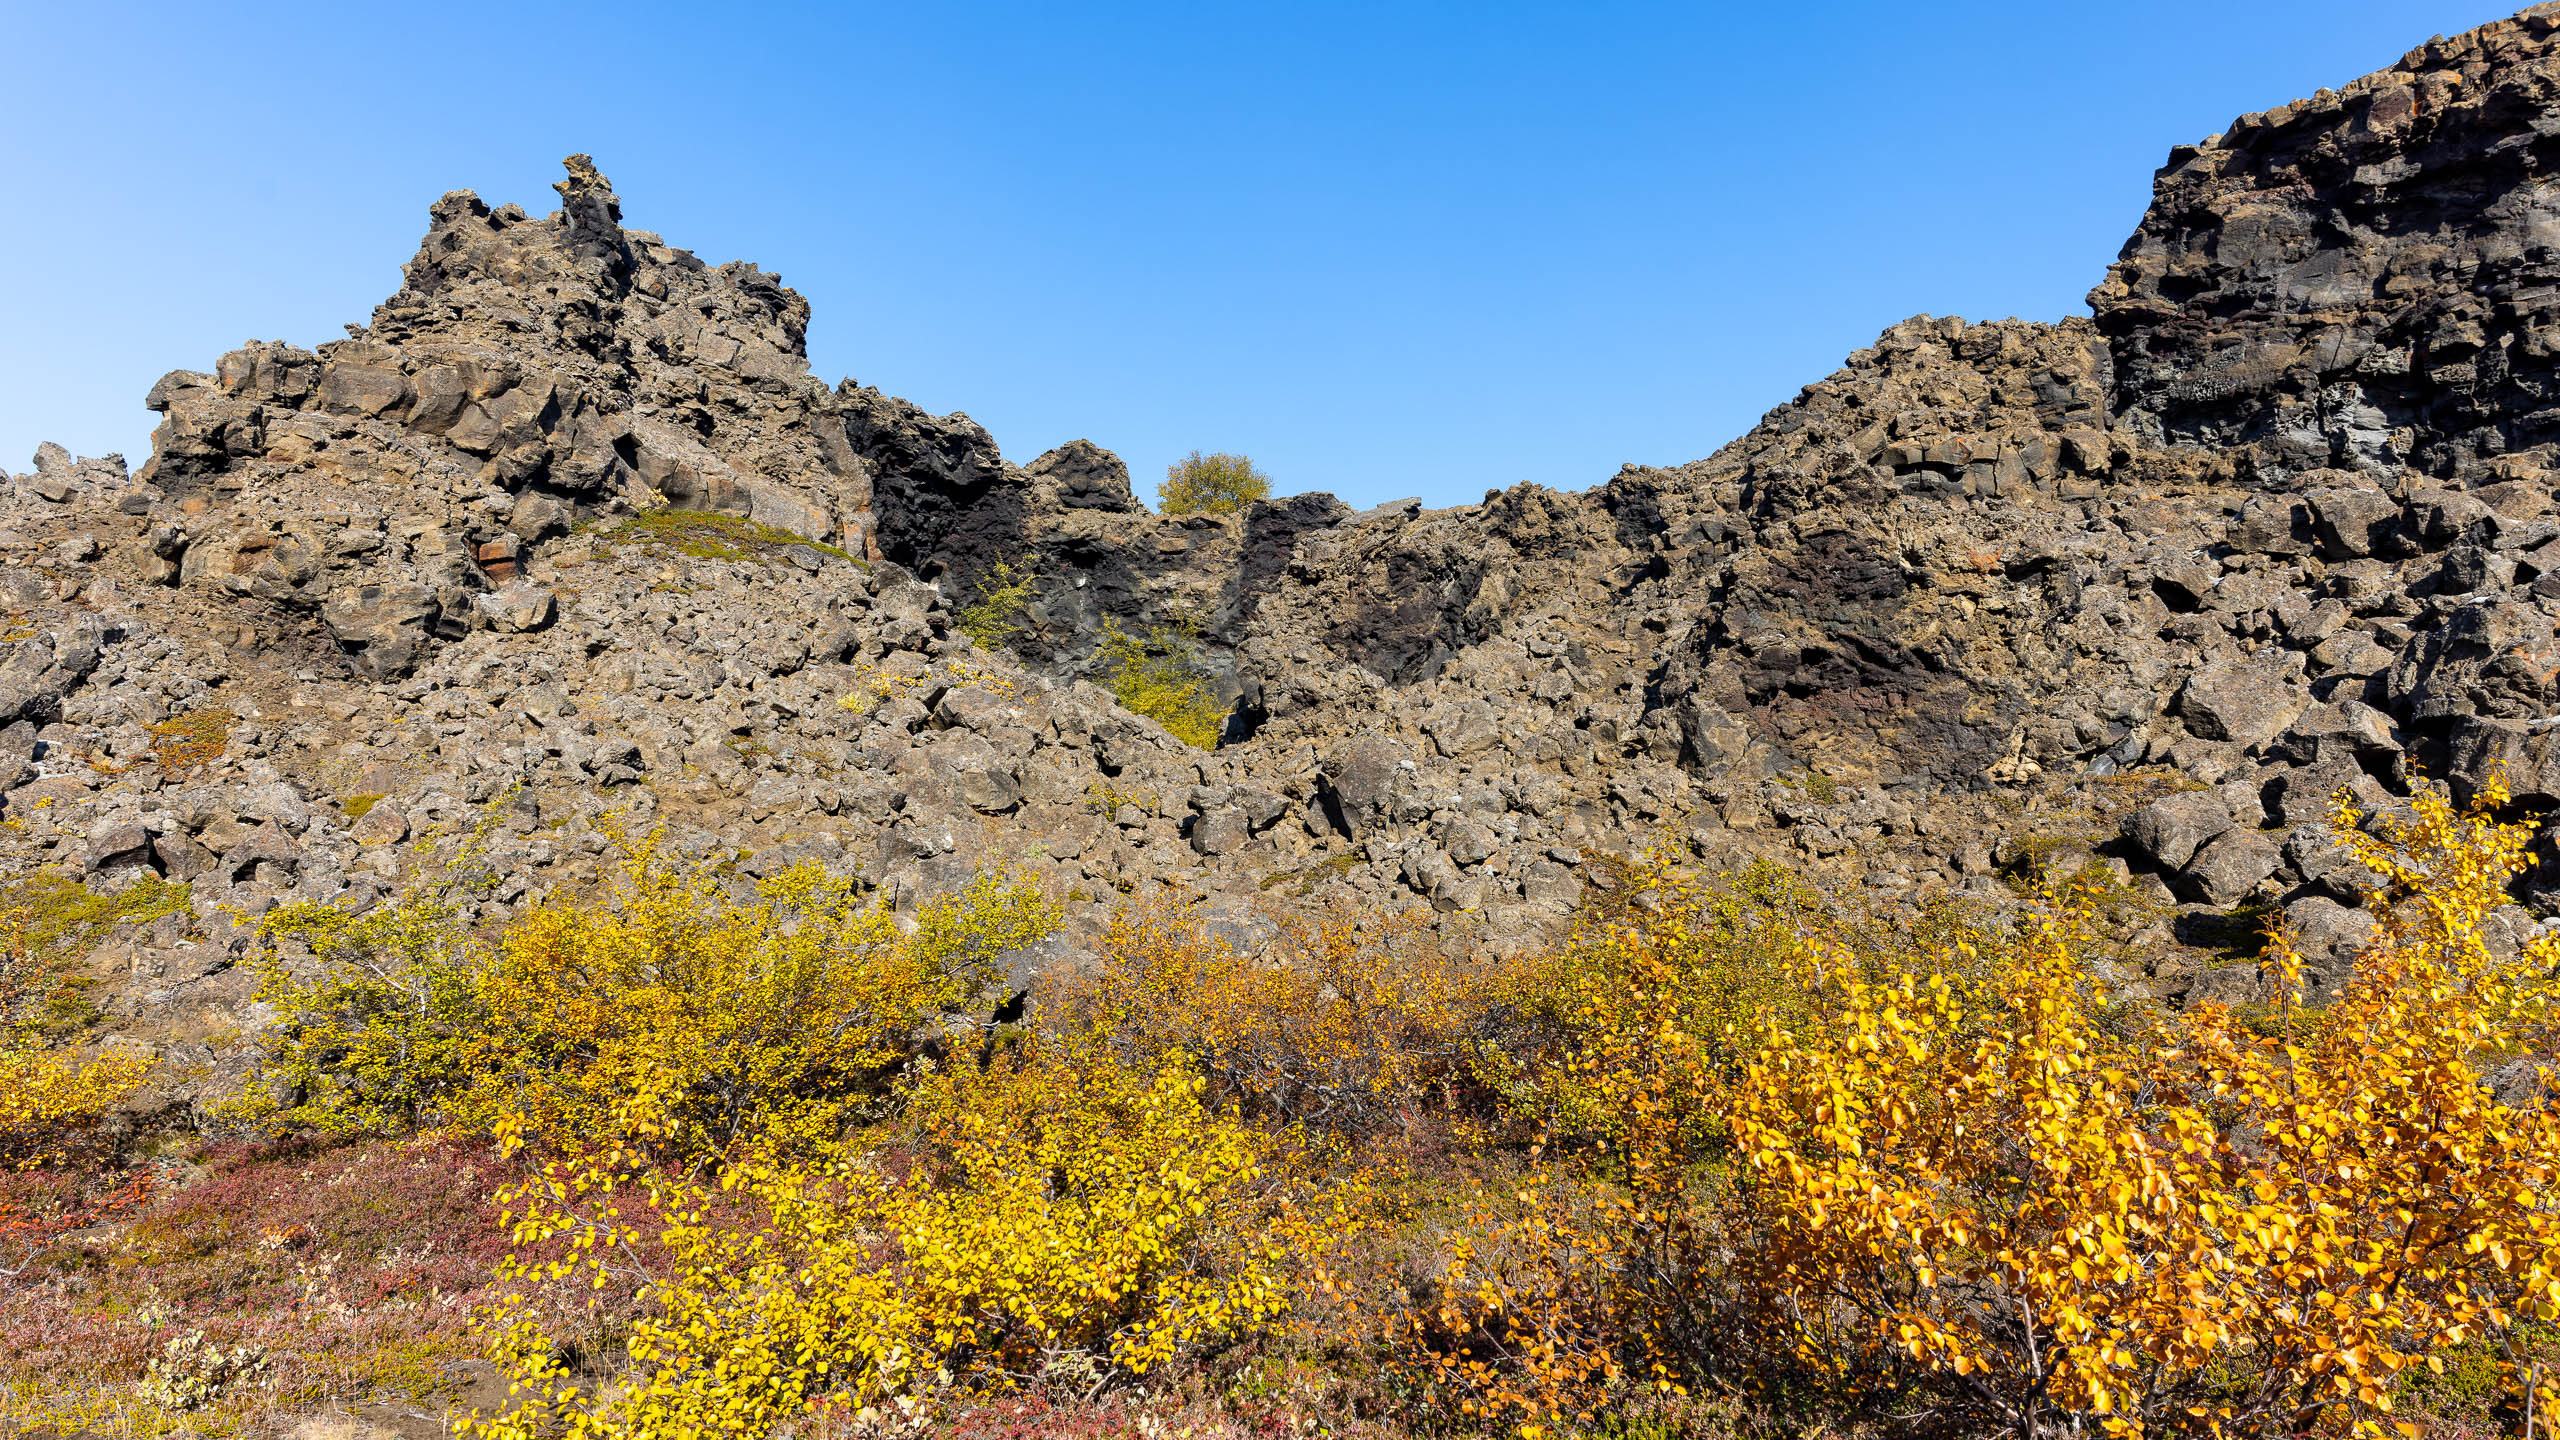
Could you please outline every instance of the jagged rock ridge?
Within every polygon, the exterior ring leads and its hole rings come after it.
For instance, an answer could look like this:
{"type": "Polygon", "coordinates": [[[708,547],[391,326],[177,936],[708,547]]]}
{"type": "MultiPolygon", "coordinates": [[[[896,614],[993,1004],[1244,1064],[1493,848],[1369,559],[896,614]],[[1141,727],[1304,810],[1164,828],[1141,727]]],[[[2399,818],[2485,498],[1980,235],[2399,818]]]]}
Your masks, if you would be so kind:
{"type": "MultiPolygon", "coordinates": [[[[1907,320],[1711,458],[1622,473],[1579,495],[1522,485],[1446,511],[1295,495],[1229,516],[1153,516],[1111,453],[1081,441],[1016,466],[975,423],[806,372],[805,302],[753,265],[709,266],[622,221],[605,177],[575,156],[548,218],[454,192],[373,323],[316,350],[257,343],[153,387],[164,420],[142,471],[46,449],[0,516],[0,601],[19,622],[0,665],[1,866],[68,865],[103,887],[149,872],[192,881],[197,906],[99,952],[116,1035],[186,1062],[172,1103],[220,1088],[256,1024],[237,921],[289,898],[373,904],[492,803],[504,807],[485,922],[596,875],[609,815],[666,828],[679,851],[739,855],[743,875],[810,858],[909,904],[995,859],[1041,873],[1092,931],[1118,894],[1172,889],[1250,937],[1258,903],[1412,904],[1488,948],[1537,944],[1617,854],[1669,842],[1721,864],[1764,853],[1889,900],[1947,891],[2000,900],[1999,863],[2078,845],[2132,887],[2126,988],[2164,998],[2247,995],[2256,975],[2184,946],[2244,902],[2282,902],[2334,974],[2353,957],[2356,878],[2315,822],[2340,787],[2387,811],[2422,769],[2465,785],[2498,763],[2529,800],[2560,798],[2551,734],[2560,566],[2551,346],[2560,264],[2545,233],[2560,14],[2539,6],[2178,152],[2086,321],[1907,320]],[[1082,681],[1104,622],[1193,624],[1235,705],[1226,748],[1191,751],[1082,681]],[[999,560],[1041,576],[1028,630],[1009,654],[985,654],[951,629],[950,611],[999,560]],[[235,715],[210,759],[165,744],[170,720],[235,715]],[[751,520],[688,546],[657,522],[673,509],[751,520]]],[[[2520,897],[2560,903],[2560,850],[2520,897]]]]}

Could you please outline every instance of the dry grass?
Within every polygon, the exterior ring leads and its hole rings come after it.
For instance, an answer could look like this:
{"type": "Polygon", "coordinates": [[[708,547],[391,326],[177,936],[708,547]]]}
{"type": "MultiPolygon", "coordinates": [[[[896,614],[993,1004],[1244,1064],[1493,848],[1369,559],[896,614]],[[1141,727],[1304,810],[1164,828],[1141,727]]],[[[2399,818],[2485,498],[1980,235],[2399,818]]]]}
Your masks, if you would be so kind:
{"type": "Polygon", "coordinates": [[[152,756],[166,774],[177,775],[200,769],[222,754],[237,717],[229,711],[208,709],[188,712],[150,726],[152,756]]]}

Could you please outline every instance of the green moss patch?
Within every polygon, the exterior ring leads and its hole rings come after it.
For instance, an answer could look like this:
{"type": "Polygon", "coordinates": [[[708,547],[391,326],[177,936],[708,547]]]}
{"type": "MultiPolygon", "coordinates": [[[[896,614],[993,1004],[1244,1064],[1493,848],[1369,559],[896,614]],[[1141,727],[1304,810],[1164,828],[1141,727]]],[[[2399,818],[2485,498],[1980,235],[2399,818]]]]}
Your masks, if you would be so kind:
{"type": "Polygon", "coordinates": [[[664,509],[623,519],[604,534],[616,544],[646,544],[670,548],[693,557],[713,560],[774,559],[791,546],[799,545],[838,559],[859,563],[847,552],[784,529],[763,524],[741,516],[712,511],[664,509]]]}
{"type": "Polygon", "coordinates": [[[0,926],[5,926],[5,948],[0,948],[0,1042],[7,1042],[12,1032],[59,1043],[91,1029],[103,1017],[87,993],[95,982],[74,963],[121,924],[144,924],[191,908],[190,887],[146,876],[109,895],[95,892],[58,871],[46,870],[0,886],[0,926]]]}
{"type": "Polygon", "coordinates": [[[146,924],[166,915],[186,911],[191,905],[190,887],[146,875],[112,894],[99,894],[58,871],[42,871],[0,889],[0,916],[7,919],[13,948],[31,956],[48,957],[86,950],[105,938],[115,926],[125,923],[146,924]]]}

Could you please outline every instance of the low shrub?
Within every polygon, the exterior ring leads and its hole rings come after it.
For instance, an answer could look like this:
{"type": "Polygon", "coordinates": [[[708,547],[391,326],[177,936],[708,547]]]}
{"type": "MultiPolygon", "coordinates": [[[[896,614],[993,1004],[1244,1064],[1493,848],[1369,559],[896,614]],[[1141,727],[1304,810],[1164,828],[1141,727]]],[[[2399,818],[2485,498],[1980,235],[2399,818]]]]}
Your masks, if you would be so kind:
{"type": "Polygon", "coordinates": [[[734,900],[719,875],[675,869],[646,840],[627,848],[619,890],[603,904],[538,906],[492,945],[464,930],[450,890],[429,888],[357,917],[323,904],[280,908],[265,924],[270,941],[310,952],[298,967],[280,953],[267,959],[265,995],[282,1020],[259,1077],[280,1108],[244,1116],[344,1133],[393,1134],[435,1125],[488,1134],[504,1124],[551,1145],[593,1137],[631,1096],[654,1096],[667,1134],[689,1154],[708,1154],[778,1126],[823,1135],[879,1090],[888,1069],[918,1052],[921,1031],[995,984],[995,955],[1039,938],[1056,915],[1027,883],[985,876],[957,896],[927,906],[914,939],[903,937],[888,910],[807,864],[760,882],[753,901],[734,900]]]}
{"type": "Polygon", "coordinates": [[[1676,1173],[1723,1136],[1722,1089],[1749,1044],[1750,1028],[1761,1014],[1802,1015],[1811,1003],[1805,987],[1815,935],[1838,932],[1809,891],[1775,866],[1762,865],[1720,886],[1658,854],[1630,868],[1569,939],[1525,974],[1514,995],[1533,1050],[1500,1058],[1489,1072],[1514,1113],[1534,1122],[1546,1143],[1596,1151],[1623,1175],[1660,1167],[1676,1173]]]}
{"type": "Polygon", "coordinates": [[[1176,739],[1199,749],[1215,749],[1223,735],[1227,709],[1215,697],[1214,678],[1199,660],[1194,634],[1178,626],[1158,626],[1142,638],[1129,634],[1114,621],[1106,620],[1097,659],[1103,683],[1123,709],[1156,721],[1176,739]]]}
{"type": "MultiPolygon", "coordinates": [[[[555,1335],[520,1312],[503,1317],[496,1351],[528,1404],[474,1427],[486,1440],[527,1440],[555,1433],[649,1436],[762,1433],[824,1406],[864,1410],[924,1389],[974,1394],[1048,1381],[1091,1392],[1268,1328],[1289,1303],[1289,1262],[1316,1247],[1321,1232],[1265,1174],[1266,1137],[1211,1110],[1199,1079],[1175,1066],[1149,1073],[1092,1046],[1042,1036],[997,1065],[929,1068],[901,1086],[904,1116],[812,1162],[781,1158],[730,1162],[710,1181],[670,1174],[634,1148],[553,1165],[512,1193],[519,1240],[566,1240],[570,1258],[515,1268],[529,1282],[639,1288],[641,1313],[628,1334],[629,1375],[605,1390],[574,1383],[555,1335]],[[625,1258],[639,1244],[659,1247],[667,1261],[656,1273],[635,1276],[625,1258]]],[[[626,1133],[650,1132],[644,1104],[624,1114],[626,1133]]]]}
{"type": "Polygon", "coordinates": [[[915,926],[905,943],[915,960],[930,971],[992,984],[1002,980],[1000,965],[1005,954],[1036,944],[1059,928],[1062,914],[1035,882],[1009,872],[981,870],[958,890],[933,896],[918,907],[915,926]]]}
{"type": "Polygon", "coordinates": [[[199,770],[223,753],[238,717],[228,710],[200,709],[179,714],[149,727],[151,755],[166,773],[177,775],[199,770]]]}
{"type": "Polygon", "coordinates": [[[108,1172],[83,1173],[64,1167],[27,1166],[0,1172],[0,1279],[27,1275],[33,1258],[60,1236],[123,1216],[151,1198],[155,1188],[148,1174],[125,1179],[108,1172]]]}
{"type": "Polygon", "coordinates": [[[61,1159],[79,1129],[91,1124],[140,1087],[150,1063],[145,1056],[129,1051],[111,1051],[94,1059],[82,1059],[65,1053],[22,1047],[0,1047],[0,1166],[30,1168],[61,1159]]]}
{"type": "Polygon", "coordinates": [[[627,517],[604,533],[616,543],[657,545],[697,558],[714,560],[769,559],[794,546],[804,546],[823,555],[850,561],[854,558],[845,551],[792,532],[741,516],[715,511],[678,509],[669,507],[627,517]]]}
{"type": "Polygon", "coordinates": [[[1372,915],[1344,906],[1318,916],[1282,915],[1268,947],[1249,953],[1208,932],[1196,915],[1161,901],[1135,901],[1120,908],[1104,941],[1099,973],[1054,984],[1046,1004],[1138,1065],[1176,1059],[1206,1080],[1218,1101],[1260,1121],[1359,1135],[1408,1121],[1465,1080],[1478,1036],[1474,1026],[1492,987],[1489,973],[1444,955],[1423,914],[1372,915]]]}
{"type": "MultiPolygon", "coordinates": [[[[1948,931],[1914,933],[1909,949],[1860,952],[1827,927],[1810,930],[1782,961],[1789,991],[1722,1026],[1716,1046],[1696,1047],[1665,1022],[1658,1048],[1688,1066],[1571,1044],[1554,1094],[1606,1076],[1596,1149],[1552,1158],[1507,1210],[1489,1207],[1442,1252],[1447,1279],[1406,1316],[1417,1368],[1453,1411],[1583,1425],[1634,1393],[1719,1387],[1848,1416],[1893,1414],[1962,1434],[2174,1431],[2390,1434],[2405,1379],[2560,1314],[2560,1215],[2543,1199],[2560,1173],[2560,1115],[2502,1104],[2481,1081],[2480,1061],[2549,1044],[2560,944],[2545,938],[2500,961],[2479,926],[2523,865],[2530,827],[2498,825],[2494,785],[2468,814],[2431,792],[2387,842],[2340,823],[2341,838],[2388,881],[2378,938],[2342,997],[2318,1012],[2288,1004],[2263,1036],[2214,1004],[2126,1033],[2085,963],[2081,913],[2068,894],[1996,949],[1948,931]]],[[[1681,929],[1628,931],[1639,951],[1680,947],[1681,929]]],[[[2554,1382],[2495,1360],[2507,1393],[2554,1382]]],[[[2294,986],[2301,962],[2279,946],[2277,967],[2294,986]]]]}
{"type": "Polygon", "coordinates": [[[0,1221],[17,1198],[45,1221],[35,1254],[1,1255],[0,1308],[0,1432],[115,1436],[290,1434],[289,1419],[332,1401],[399,1400],[401,1409],[435,1411],[457,1398],[481,1348],[468,1323],[509,1244],[490,1197],[508,1175],[488,1146],[426,1140],[329,1147],[303,1143],[223,1147],[197,1155],[198,1178],[183,1187],[128,1181],[100,1195],[60,1172],[0,1177],[0,1221]],[[50,1200],[21,1192],[32,1180],[52,1192],[50,1200]]]}
{"type": "Polygon", "coordinates": [[[1011,561],[999,560],[974,581],[975,598],[957,608],[953,622],[981,650],[993,651],[1007,648],[1023,628],[1025,614],[1036,593],[1037,574],[1026,562],[1019,570],[1011,561]]]}
{"type": "Polygon", "coordinates": [[[75,963],[120,925],[143,925],[190,909],[191,889],[145,875],[112,892],[95,891],[60,870],[46,869],[0,885],[0,961],[0,1045],[57,1045],[69,1042],[94,1025],[100,1017],[86,995],[90,980],[75,963]]]}

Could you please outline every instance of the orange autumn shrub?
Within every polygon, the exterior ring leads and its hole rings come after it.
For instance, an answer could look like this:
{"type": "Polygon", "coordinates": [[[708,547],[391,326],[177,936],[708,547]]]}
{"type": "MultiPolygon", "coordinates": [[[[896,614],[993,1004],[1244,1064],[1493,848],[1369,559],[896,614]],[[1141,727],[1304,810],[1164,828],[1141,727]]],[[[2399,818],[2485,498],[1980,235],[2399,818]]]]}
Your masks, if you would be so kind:
{"type": "MultiPolygon", "coordinates": [[[[1746,1030],[1725,1032],[1733,1067],[1617,1066],[1628,1095],[1659,1093],[1656,1072],[1695,1081],[1683,1104],[1630,1108],[1608,1146],[1561,1158],[1449,1248],[1434,1303],[1407,1311],[1415,1346],[1448,1408],[1530,1425],[1582,1423],[1645,1394],[1713,1385],[1840,1414],[1892,1413],[1964,1433],[2416,1433],[2393,1414],[2410,1376],[2506,1353],[2560,1313],[2560,1121],[2533,1096],[2510,1103],[2483,1081],[2487,1066],[2548,1049],[2560,946],[2545,938],[2501,959],[2480,927],[2522,865],[2530,828],[2496,823],[2494,787],[2467,814],[2427,792],[2408,826],[2381,839],[2339,830],[2386,883],[2378,939],[2337,1002],[2315,1011],[2289,1000],[2271,1025],[2243,1026],[2219,1005],[2127,1028],[2092,977],[2072,896],[1999,948],[1916,932],[1909,954],[1864,953],[1815,928],[1791,962],[1801,1002],[1764,1004],[1746,1030]]],[[[2300,961],[2279,945],[2269,968],[2290,994],[2300,961]]],[[[1682,932],[1658,926],[1626,943],[1672,947],[1682,932]]],[[[2510,1393],[2549,1377],[2509,1372],[2510,1393]]]]}
{"type": "Polygon", "coordinates": [[[1337,1132],[1367,1132],[1439,1103],[1466,1077],[1480,1019],[1500,968],[1447,956],[1420,914],[1369,914],[1341,906],[1318,916],[1280,916],[1268,945],[1250,953],[1209,932],[1194,914],[1141,901],[1122,908],[1111,923],[1097,976],[1052,988],[1048,1001],[1138,1064],[1178,1056],[1205,1079],[1214,1098],[1258,1119],[1337,1132]]]}
{"type": "Polygon", "coordinates": [[[2303,1429],[2334,1422],[2356,1433],[2390,1434],[2396,1385],[2411,1368],[2441,1367],[2445,1353],[2560,1314],[2560,1118],[2537,1102],[2510,1106],[2482,1082],[2485,1062],[2547,1048],[2560,950],[2547,936],[2502,960],[2484,942],[2482,923],[2524,865],[2530,827],[2496,823],[2504,789],[2492,783],[2467,814],[2432,790],[2416,796],[2414,821],[2383,839],[2337,825],[2360,859],[2386,878],[2377,939],[2338,1001],[2319,1012],[2296,1008],[2301,960],[2279,942],[2273,966],[2288,1003],[2276,1034],[2261,1036],[2210,1004],[2130,1040],[2104,1028],[2066,915],[2043,923],[2001,973],[2002,1023],[1972,1030],[1944,984],[1921,974],[1853,986],[1818,1052],[1775,1027],[1738,1091],[1736,1224],[1750,1238],[1738,1278],[1769,1297],[1762,1322],[1819,1371],[1856,1363],[1906,1375],[1970,1422],[2033,1434],[2060,1427],[2109,1431],[2303,1429]]]}
{"type": "Polygon", "coordinates": [[[1727,1149],[1731,1085],[1764,1017],[1809,1015],[1824,959],[1858,965],[1876,942],[1837,944],[1846,931],[1803,885],[1772,865],[1714,882],[1657,853],[1629,867],[1562,945],[1512,979],[1503,996],[1518,1016],[1507,1046],[1480,1051],[1477,1064],[1539,1162],[1525,1180],[1466,1202],[1426,1286],[1403,1286],[1375,1303],[1389,1370],[1458,1422],[1592,1423],[1639,1395],[1680,1390],[1719,1349],[1725,1298],[1697,1281],[1717,1269],[1712,1208],[1720,1187],[1714,1161],[1727,1149]],[[1816,934],[1834,936],[1834,949],[1817,949],[1816,934]]]}

